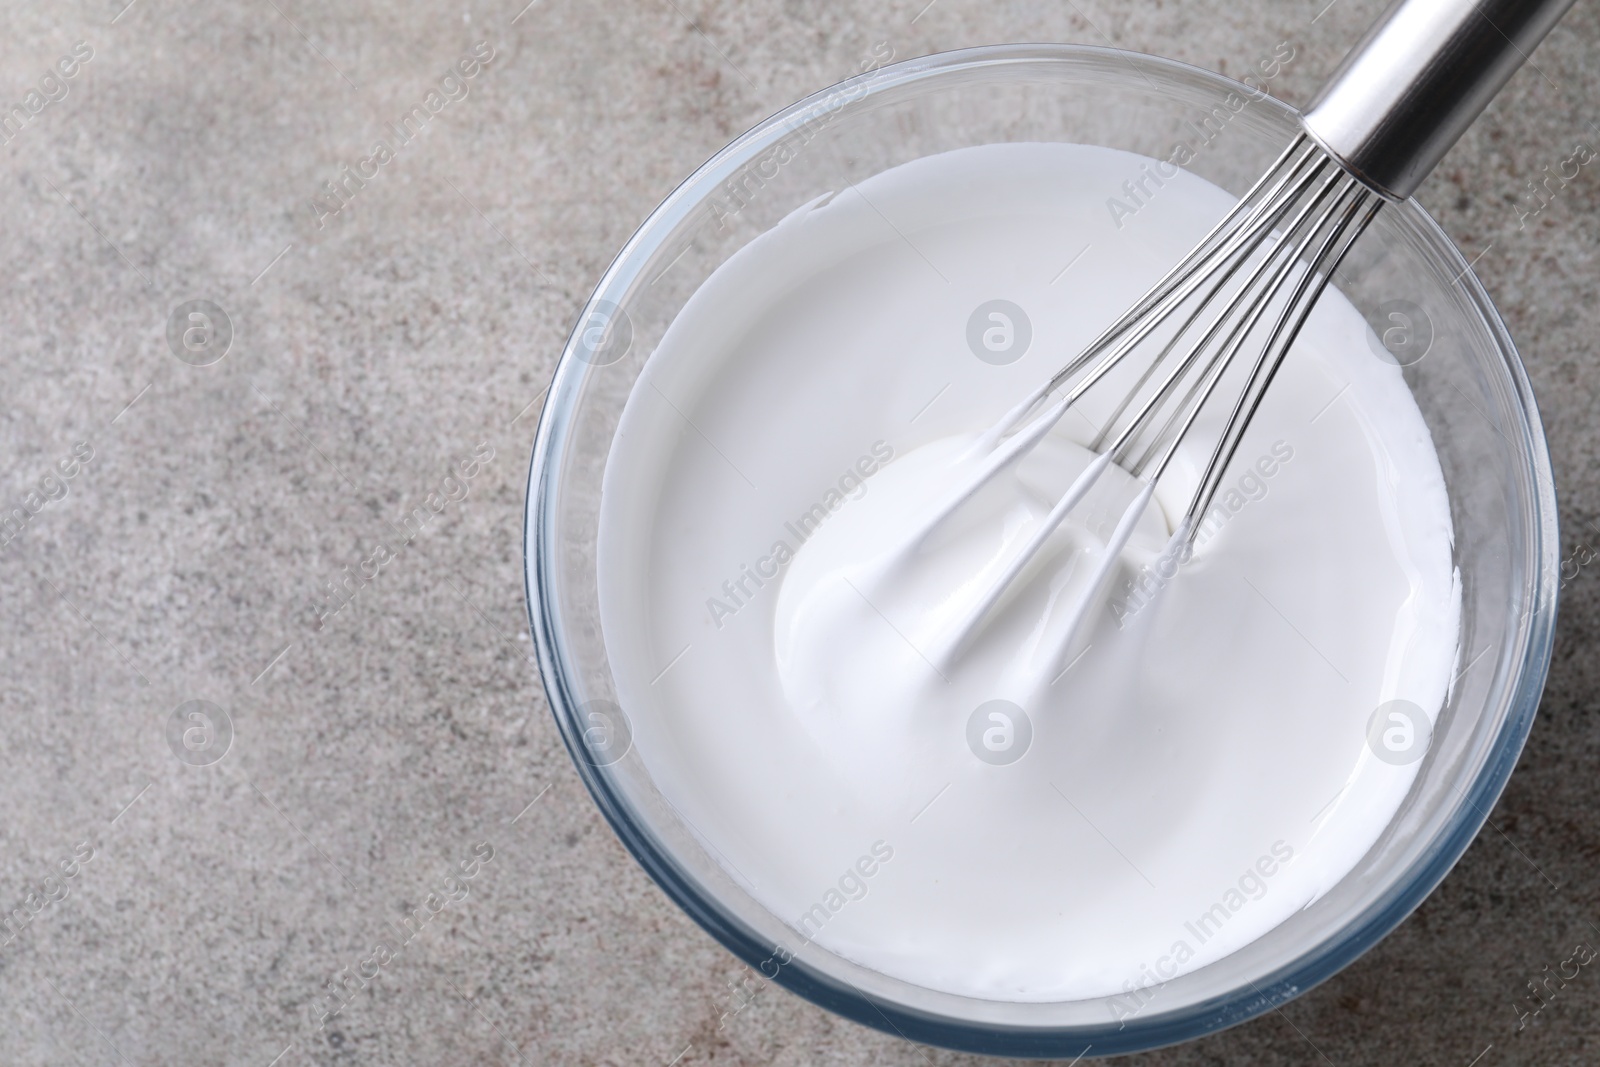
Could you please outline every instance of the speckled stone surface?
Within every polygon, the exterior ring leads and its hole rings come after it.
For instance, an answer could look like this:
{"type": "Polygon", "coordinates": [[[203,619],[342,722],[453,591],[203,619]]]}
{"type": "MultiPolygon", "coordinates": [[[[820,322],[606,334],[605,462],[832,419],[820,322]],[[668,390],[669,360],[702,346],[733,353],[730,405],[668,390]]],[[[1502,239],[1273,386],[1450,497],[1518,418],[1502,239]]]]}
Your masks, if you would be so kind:
{"type": "MultiPolygon", "coordinates": [[[[524,480],[540,395],[581,302],[614,252],[661,197],[719,146],[769,112],[853,72],[880,40],[901,56],[1013,39],[1107,43],[1235,72],[1287,39],[1298,54],[1272,91],[1299,104],[1382,6],[1377,0],[1246,2],[711,0],[433,2],[236,0],[70,0],[8,3],[0,14],[0,100],[21,107],[0,148],[0,512],[24,507],[27,522],[0,536],[0,909],[30,916],[0,947],[0,1064],[73,1064],[939,1064],[978,1062],[849,1024],[773,987],[718,1027],[743,968],[667,901],[622,849],[580,786],[549,717],[530,652],[519,555],[524,480]],[[381,164],[362,164],[380,131],[427,97],[456,62],[469,69],[424,132],[381,164]],[[233,329],[225,356],[216,331],[180,360],[167,340],[170,313],[188,300],[220,306],[233,329]],[[337,213],[309,205],[344,166],[375,172],[337,213]],[[344,974],[351,992],[336,1016],[325,987],[344,974]]],[[[1516,1009],[1528,980],[1600,936],[1599,566],[1584,569],[1564,594],[1555,660],[1537,726],[1507,793],[1453,875],[1395,934],[1332,981],[1259,1020],[1184,1047],[1131,1058],[1135,1064],[1585,1064],[1600,1061],[1600,971],[1585,969],[1519,1033],[1516,1009]]],[[[1568,551],[1600,535],[1600,361],[1600,179],[1590,166],[1525,227],[1517,216],[1529,176],[1600,140],[1600,9],[1584,0],[1419,194],[1470,257],[1521,344],[1549,432],[1568,551]]]]}

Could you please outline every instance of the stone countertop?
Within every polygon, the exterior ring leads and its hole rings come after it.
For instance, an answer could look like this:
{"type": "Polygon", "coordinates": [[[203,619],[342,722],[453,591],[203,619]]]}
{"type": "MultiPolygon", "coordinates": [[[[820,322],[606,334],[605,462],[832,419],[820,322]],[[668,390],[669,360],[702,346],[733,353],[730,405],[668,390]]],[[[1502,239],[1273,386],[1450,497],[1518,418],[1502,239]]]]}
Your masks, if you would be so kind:
{"type": "MultiPolygon", "coordinates": [[[[527,632],[519,546],[527,459],[552,361],[601,270],[651,208],[708,155],[769,112],[856,71],[880,40],[902,57],[1008,39],[1111,43],[1232,73],[1287,40],[1297,55],[1272,90],[1298,104],[1383,6],[1376,0],[1005,3],[731,0],[431,2],[264,0],[75,0],[10,4],[0,18],[0,97],[20,107],[1,147],[0,505],[30,512],[1,548],[0,908],[25,907],[32,919],[0,947],[0,1061],[9,1064],[954,1064],[980,1061],[855,1026],[773,988],[719,1025],[745,969],[665,899],[621,847],[578,782],[545,706],[527,632]],[[423,98],[458,61],[475,72],[433,125],[382,163],[337,212],[313,199],[365,158],[375,130],[423,98]],[[432,894],[456,895],[467,892],[374,961],[370,951],[432,894]],[[315,1009],[330,980],[376,970],[321,1027],[315,1009]],[[223,321],[232,340],[182,348],[189,310],[223,321]],[[376,547],[422,506],[417,534],[385,559],[376,547]],[[371,574],[337,601],[326,590],[347,574],[371,574]],[[447,885],[444,871],[464,862],[473,879],[447,885]]],[[[1143,1064],[1576,1064],[1600,1060],[1600,976],[1585,969],[1519,1033],[1524,984],[1600,935],[1597,568],[1583,570],[1564,595],[1554,663],[1533,737],[1492,820],[1448,879],[1392,936],[1327,984],[1248,1025],[1128,1062],[1143,1064]]],[[[1419,193],[1475,265],[1517,338],[1542,407],[1560,493],[1566,552],[1600,535],[1597,266],[1600,181],[1588,166],[1536,218],[1518,219],[1530,177],[1600,139],[1600,8],[1580,3],[1419,193]]]]}

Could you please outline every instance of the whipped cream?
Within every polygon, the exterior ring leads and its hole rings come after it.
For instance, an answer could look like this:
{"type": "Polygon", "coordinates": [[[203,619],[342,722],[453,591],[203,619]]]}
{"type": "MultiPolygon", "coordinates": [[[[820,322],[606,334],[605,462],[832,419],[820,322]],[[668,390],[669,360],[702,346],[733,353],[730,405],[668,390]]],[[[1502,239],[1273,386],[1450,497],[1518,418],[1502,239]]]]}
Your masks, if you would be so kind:
{"type": "Polygon", "coordinates": [[[1408,790],[1457,658],[1460,595],[1446,490],[1429,434],[1398,367],[1375,356],[1365,320],[1333,287],[1324,294],[1247,433],[1188,559],[1163,556],[1218,428],[1202,419],[1145,508],[1111,579],[1072,634],[1062,620],[1138,483],[1112,467],[965,647],[940,648],[941,634],[1094,455],[1086,449],[1116,402],[1115,390],[1091,392],[1027,459],[957,511],[910,554],[903,545],[970,460],[970,443],[1150,286],[1233,203],[1229,194],[1184,171],[1119,233],[1102,205],[1140,158],[1102,147],[1008,143],[926,157],[804,206],[739,252],[700,287],[646,363],[617,431],[605,474],[597,558],[604,641],[637,752],[664,797],[750,893],[793,927],[796,940],[927,988],[993,1000],[1050,1001],[1118,995],[1205,966],[1263,935],[1341,880],[1380,836],[1408,790]]]}

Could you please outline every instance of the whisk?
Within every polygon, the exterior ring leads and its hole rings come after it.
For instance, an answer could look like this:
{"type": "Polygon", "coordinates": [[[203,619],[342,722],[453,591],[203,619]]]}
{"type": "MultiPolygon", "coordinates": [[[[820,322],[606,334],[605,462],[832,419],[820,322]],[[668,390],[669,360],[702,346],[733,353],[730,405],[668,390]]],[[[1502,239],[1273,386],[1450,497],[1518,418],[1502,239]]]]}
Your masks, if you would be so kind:
{"type": "Polygon", "coordinates": [[[1095,457],[943,638],[936,654],[947,661],[962,650],[1071,512],[1114,462],[1136,477],[1139,488],[1102,547],[1066,618],[1067,640],[1098,597],[1168,467],[1209,403],[1221,403],[1227,413],[1187,507],[1162,556],[1186,555],[1244,434],[1307,317],[1342,260],[1385,203],[1407,198],[1566,11],[1573,0],[1398,0],[1352,49],[1302,117],[1302,132],[1236,206],[1167,274],[1076,356],[983,434],[972,448],[977,468],[918,525],[914,543],[926,538],[982,487],[1031,451],[1076,403],[1122,365],[1138,376],[1090,445],[1095,457]],[[1217,394],[1218,386],[1237,363],[1244,381],[1230,396],[1217,394]]]}

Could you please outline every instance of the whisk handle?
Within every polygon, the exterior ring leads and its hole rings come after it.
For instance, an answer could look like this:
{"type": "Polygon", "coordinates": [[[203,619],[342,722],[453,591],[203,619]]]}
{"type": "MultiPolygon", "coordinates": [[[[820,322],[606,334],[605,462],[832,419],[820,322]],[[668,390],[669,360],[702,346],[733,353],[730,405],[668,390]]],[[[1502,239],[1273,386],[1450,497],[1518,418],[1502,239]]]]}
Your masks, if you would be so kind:
{"type": "Polygon", "coordinates": [[[1571,6],[1572,0],[1396,0],[1344,59],[1314,99],[1303,118],[1305,130],[1348,169],[1378,191],[1396,199],[1409,196],[1571,6]]]}

